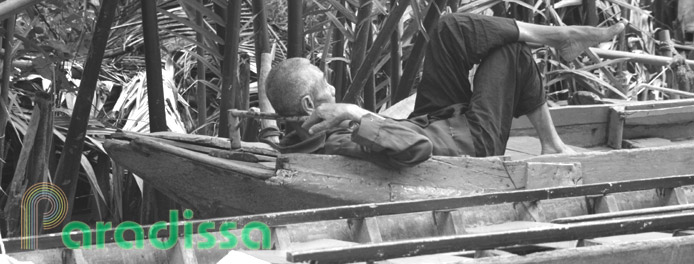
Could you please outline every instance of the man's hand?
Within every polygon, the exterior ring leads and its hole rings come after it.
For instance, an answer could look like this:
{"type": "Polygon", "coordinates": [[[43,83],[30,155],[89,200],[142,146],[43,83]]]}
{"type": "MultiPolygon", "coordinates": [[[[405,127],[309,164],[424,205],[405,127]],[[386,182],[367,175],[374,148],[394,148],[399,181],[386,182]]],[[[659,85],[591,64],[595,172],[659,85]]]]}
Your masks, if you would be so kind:
{"type": "Polygon", "coordinates": [[[359,121],[362,116],[370,112],[353,104],[333,103],[323,103],[316,108],[311,114],[307,120],[303,123],[302,128],[307,129],[311,135],[312,134],[316,133],[339,126],[344,121],[359,121]]]}

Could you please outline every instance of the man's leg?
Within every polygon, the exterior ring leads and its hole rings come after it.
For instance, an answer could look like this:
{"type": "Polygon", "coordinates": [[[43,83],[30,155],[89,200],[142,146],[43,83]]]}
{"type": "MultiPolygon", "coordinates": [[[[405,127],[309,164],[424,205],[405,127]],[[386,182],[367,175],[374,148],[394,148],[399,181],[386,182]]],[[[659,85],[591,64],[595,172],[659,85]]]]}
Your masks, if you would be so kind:
{"type": "Polygon", "coordinates": [[[507,18],[485,16],[466,13],[454,13],[442,16],[437,25],[430,34],[430,41],[427,47],[421,82],[420,82],[414,111],[411,116],[427,114],[453,104],[468,102],[472,95],[468,78],[468,73],[474,65],[480,63],[490,51],[505,45],[517,42],[533,42],[548,45],[559,49],[560,53],[566,58],[573,59],[588,47],[609,39],[623,30],[625,26],[620,23],[608,28],[600,28],[580,26],[572,26],[562,27],[538,25],[515,21],[507,18]]]}
{"type": "Polygon", "coordinates": [[[533,111],[527,114],[527,116],[536,130],[541,143],[541,153],[544,154],[567,153],[575,153],[575,151],[564,144],[557,133],[550,115],[548,107],[546,103],[540,107],[533,111]]]}
{"type": "Polygon", "coordinates": [[[445,14],[441,17],[436,27],[431,30],[430,41],[427,46],[421,81],[418,86],[417,96],[414,111],[411,116],[417,116],[431,113],[451,105],[461,103],[469,103],[472,93],[471,86],[468,79],[469,71],[484,58],[487,56],[488,52],[507,44],[518,42],[519,32],[514,20],[505,18],[485,16],[466,13],[445,14]]]}
{"type": "Polygon", "coordinates": [[[607,41],[624,30],[625,26],[622,22],[607,28],[599,28],[587,26],[572,26],[562,27],[539,25],[522,22],[517,22],[519,33],[518,41],[523,42],[532,42],[547,45],[559,49],[559,53],[565,60],[572,60],[580,55],[586,49],[599,43],[607,41]]]}
{"type": "Polygon", "coordinates": [[[561,140],[555,130],[546,104],[545,93],[541,78],[540,73],[529,48],[525,45],[520,43],[513,43],[494,50],[480,63],[474,79],[473,92],[470,104],[470,109],[465,115],[468,120],[477,156],[491,156],[504,154],[511,127],[512,118],[527,115],[536,129],[541,142],[542,153],[560,153],[570,151],[561,140]]]}
{"type": "Polygon", "coordinates": [[[557,27],[534,25],[503,18],[457,13],[443,16],[431,35],[431,40],[427,49],[422,80],[419,86],[413,116],[430,113],[453,104],[461,103],[470,105],[470,110],[467,116],[475,142],[476,156],[503,155],[505,148],[513,116],[528,115],[535,127],[541,140],[543,153],[553,153],[570,151],[559,138],[554,128],[545,103],[544,89],[541,84],[539,73],[528,48],[517,41],[527,41],[550,45],[571,56],[577,56],[587,47],[608,39],[622,30],[624,26],[619,24],[607,29],[599,29],[591,27],[557,27]],[[468,80],[468,72],[474,65],[480,63],[480,67],[477,71],[474,95],[468,80]]]}

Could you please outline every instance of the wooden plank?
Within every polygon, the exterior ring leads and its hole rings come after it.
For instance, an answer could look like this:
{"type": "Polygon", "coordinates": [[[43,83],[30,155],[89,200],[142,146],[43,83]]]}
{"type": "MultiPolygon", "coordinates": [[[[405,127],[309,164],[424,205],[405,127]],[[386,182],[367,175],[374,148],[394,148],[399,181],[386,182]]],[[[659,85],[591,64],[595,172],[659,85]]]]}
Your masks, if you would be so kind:
{"type": "MultiPolygon", "coordinates": [[[[638,110],[655,109],[685,106],[694,106],[694,99],[682,100],[652,101],[626,102],[615,104],[596,105],[576,106],[567,106],[555,108],[550,108],[550,114],[553,120],[555,127],[569,126],[600,123],[606,124],[608,121],[608,114],[609,108],[617,106],[624,106],[626,110],[638,110]]],[[[526,116],[524,116],[513,120],[511,130],[534,128],[526,116]]]]}
{"type": "Polygon", "coordinates": [[[477,260],[475,263],[488,263],[547,264],[559,263],[566,264],[604,263],[619,264],[650,263],[694,263],[694,237],[690,236],[651,241],[643,241],[591,247],[586,247],[566,249],[535,253],[522,256],[496,257],[477,260]]]}
{"type": "MultiPolygon", "coordinates": [[[[607,132],[607,123],[596,123],[592,124],[571,125],[563,126],[556,126],[557,132],[564,143],[572,146],[587,147],[601,146],[605,145],[607,132]]],[[[517,129],[511,130],[510,134],[512,137],[521,136],[529,136],[538,137],[535,128],[526,128],[524,129],[517,129]]]]}
{"type": "MultiPolygon", "coordinates": [[[[569,106],[554,108],[550,108],[550,115],[552,118],[555,127],[570,126],[599,123],[606,124],[608,121],[608,112],[611,105],[589,105],[587,106],[569,106]]],[[[521,117],[513,120],[511,129],[513,130],[534,128],[532,124],[526,116],[521,117]]]]}
{"type": "Polygon", "coordinates": [[[624,127],[625,112],[624,107],[618,107],[611,107],[609,111],[608,135],[607,136],[607,145],[615,149],[622,149],[622,143],[624,127]]]}
{"type": "MultiPolygon", "coordinates": [[[[229,139],[203,135],[185,134],[170,132],[140,133],[128,131],[120,131],[111,135],[112,138],[121,139],[124,137],[128,139],[133,139],[137,137],[152,137],[166,139],[191,144],[224,149],[231,149],[231,144],[229,139]]],[[[255,142],[241,142],[243,149],[248,152],[271,156],[276,156],[280,153],[269,146],[267,144],[255,142]]]]}
{"type": "Polygon", "coordinates": [[[671,140],[660,138],[645,138],[643,139],[629,139],[623,140],[623,145],[622,143],[623,148],[631,149],[636,148],[645,148],[660,147],[674,144],[671,140]]]}
{"type": "Polygon", "coordinates": [[[209,146],[206,144],[197,144],[193,142],[189,142],[173,140],[167,138],[159,137],[152,137],[139,134],[132,133],[128,132],[117,132],[111,135],[112,138],[130,140],[134,140],[138,138],[143,138],[166,144],[185,149],[190,150],[201,153],[208,153],[214,150],[226,150],[213,146],[209,146]]]}
{"type": "Polygon", "coordinates": [[[523,171],[519,167],[524,168],[527,162],[576,162],[581,163],[583,179],[584,184],[593,183],[641,179],[674,175],[681,175],[691,173],[694,169],[694,146],[688,145],[676,145],[657,148],[620,150],[605,152],[589,152],[567,155],[544,155],[523,160],[506,162],[507,167],[509,171],[523,171]]]}
{"type": "MultiPolygon", "coordinates": [[[[291,175],[273,177],[275,169],[250,163],[220,159],[203,154],[176,148],[174,152],[167,152],[136,147],[136,144],[108,139],[104,146],[116,163],[127,164],[128,169],[165,192],[186,208],[193,209],[197,217],[216,217],[271,212],[343,205],[348,204],[346,200],[314,192],[293,188],[306,180],[315,190],[321,184],[319,179],[305,176],[290,177],[291,175]],[[236,167],[237,164],[259,166],[252,168],[269,173],[271,180],[266,181],[226,167],[236,167]]],[[[329,193],[330,189],[325,189],[323,193],[329,193]]],[[[348,186],[349,182],[345,181],[344,186],[348,186]]]]}
{"type": "MultiPolygon", "coordinates": [[[[574,186],[582,184],[582,173],[580,163],[549,163],[529,162],[527,165],[526,176],[527,180],[526,185],[526,189],[531,189],[548,188],[562,186],[574,186]]],[[[517,203],[516,207],[519,215],[519,219],[544,222],[546,219],[550,219],[566,215],[573,215],[576,213],[585,213],[585,199],[572,197],[573,198],[566,198],[538,201],[517,203]]]]}
{"type": "Polygon", "coordinates": [[[267,179],[274,176],[273,172],[251,163],[246,163],[215,158],[207,155],[201,155],[195,152],[165,144],[146,138],[137,138],[130,142],[137,150],[145,152],[163,152],[172,154],[193,161],[219,167],[220,168],[232,172],[236,172],[241,176],[252,178],[267,179]]]}
{"type": "Polygon", "coordinates": [[[473,234],[409,240],[380,243],[373,245],[359,245],[350,247],[296,252],[287,252],[287,260],[295,262],[314,260],[319,261],[355,261],[378,260],[404,256],[408,256],[474,249],[487,249],[510,245],[561,241],[615,235],[664,230],[678,228],[686,228],[694,226],[694,213],[684,213],[677,215],[646,217],[624,220],[612,220],[588,223],[570,224],[558,227],[552,227],[506,232],[482,234],[473,234]]]}
{"type": "Polygon", "coordinates": [[[413,167],[398,170],[381,167],[371,162],[358,159],[334,155],[295,154],[283,154],[278,161],[278,168],[306,173],[314,173],[318,175],[324,175],[329,178],[342,178],[363,181],[365,177],[374,182],[381,184],[397,184],[414,188],[423,187],[445,188],[456,189],[466,193],[484,191],[522,188],[523,179],[510,177],[505,168],[501,159],[497,157],[483,158],[451,157],[436,156],[425,162],[413,167]],[[438,177],[430,177],[433,175],[441,175],[438,177]]]}
{"type": "Polygon", "coordinates": [[[573,186],[582,182],[582,169],[580,163],[557,163],[535,162],[528,162],[527,164],[526,181],[525,188],[530,189],[545,188],[563,186],[573,186]]]}
{"type": "Polygon", "coordinates": [[[625,112],[625,125],[657,125],[664,124],[685,123],[694,121],[694,106],[691,105],[687,106],[683,106],[659,109],[639,110],[629,110],[625,112]]]}
{"type": "MultiPolygon", "coordinates": [[[[694,99],[687,99],[685,100],[651,101],[631,102],[627,102],[605,105],[577,106],[569,106],[557,108],[551,108],[550,113],[558,133],[565,143],[576,146],[587,147],[601,145],[605,144],[605,137],[607,130],[607,125],[609,120],[608,113],[610,107],[625,107],[627,111],[636,110],[648,110],[677,107],[686,107],[694,105],[694,99]]],[[[537,136],[534,128],[527,118],[525,116],[513,120],[510,136],[537,136]]],[[[638,131],[632,132],[627,127],[624,138],[631,138],[642,137],[647,134],[638,131]]],[[[675,136],[665,136],[668,138],[679,138],[683,135],[694,135],[693,129],[690,129],[685,132],[681,132],[675,136]]],[[[666,129],[675,131],[679,128],[666,129]]],[[[662,135],[672,134],[675,132],[669,132],[662,135]]]]}
{"type": "Polygon", "coordinates": [[[623,139],[624,138],[630,139],[635,138],[658,137],[676,141],[680,141],[684,139],[690,139],[694,137],[694,122],[687,123],[654,125],[630,125],[625,127],[623,139]]]}

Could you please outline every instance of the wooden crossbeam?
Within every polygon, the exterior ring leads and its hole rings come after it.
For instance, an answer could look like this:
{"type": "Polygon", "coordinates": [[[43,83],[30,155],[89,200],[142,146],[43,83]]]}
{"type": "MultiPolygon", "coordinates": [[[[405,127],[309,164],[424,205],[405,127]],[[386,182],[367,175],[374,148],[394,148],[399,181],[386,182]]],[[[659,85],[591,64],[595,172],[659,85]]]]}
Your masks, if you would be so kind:
{"type": "MultiPolygon", "coordinates": [[[[653,189],[658,188],[672,188],[687,185],[694,185],[694,175],[655,178],[629,181],[590,184],[575,186],[488,193],[450,198],[430,199],[354,205],[343,206],[254,215],[198,220],[192,221],[194,232],[200,223],[211,222],[218,226],[226,222],[236,222],[238,226],[243,226],[252,221],[262,222],[270,226],[287,225],[291,224],[341,219],[367,218],[368,217],[440,210],[497,204],[585,196],[653,189]]],[[[37,236],[39,249],[55,248],[64,246],[61,239],[60,234],[37,236]]],[[[9,238],[3,240],[8,252],[18,251],[21,243],[20,238],[9,238]]],[[[112,229],[104,233],[106,243],[114,242],[114,234],[112,229]]],[[[129,232],[125,234],[124,239],[129,241],[134,240],[133,234],[129,232]]],[[[144,226],[145,235],[152,226],[144,226]]],[[[78,240],[77,234],[72,234],[74,240],[78,240]]],[[[165,236],[164,232],[160,232],[161,236],[165,236]]],[[[183,224],[179,224],[179,230],[183,224]]]]}
{"type": "Polygon", "coordinates": [[[460,235],[388,242],[370,245],[359,245],[347,247],[305,251],[287,253],[287,260],[293,262],[311,261],[326,262],[349,262],[381,260],[392,258],[465,250],[489,249],[498,247],[522,244],[541,243],[571,240],[625,234],[683,228],[694,227],[694,213],[684,213],[675,215],[645,217],[625,220],[613,220],[564,225],[566,226],[540,228],[506,232],[460,235]]]}

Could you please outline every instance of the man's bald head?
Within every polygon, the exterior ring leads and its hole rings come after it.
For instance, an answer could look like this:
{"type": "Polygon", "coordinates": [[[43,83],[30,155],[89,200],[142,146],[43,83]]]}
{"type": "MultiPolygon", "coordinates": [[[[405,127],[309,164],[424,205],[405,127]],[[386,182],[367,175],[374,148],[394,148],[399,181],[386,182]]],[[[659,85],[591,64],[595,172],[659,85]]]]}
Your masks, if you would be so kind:
{"type": "Polygon", "coordinates": [[[279,115],[286,116],[303,115],[307,114],[305,107],[302,107],[302,98],[309,96],[313,103],[317,105],[329,99],[328,96],[334,101],[333,94],[326,95],[326,90],[330,87],[324,79],[323,74],[320,69],[310,63],[309,59],[301,58],[290,58],[272,68],[266,80],[266,89],[267,95],[273,107],[279,115]]]}

